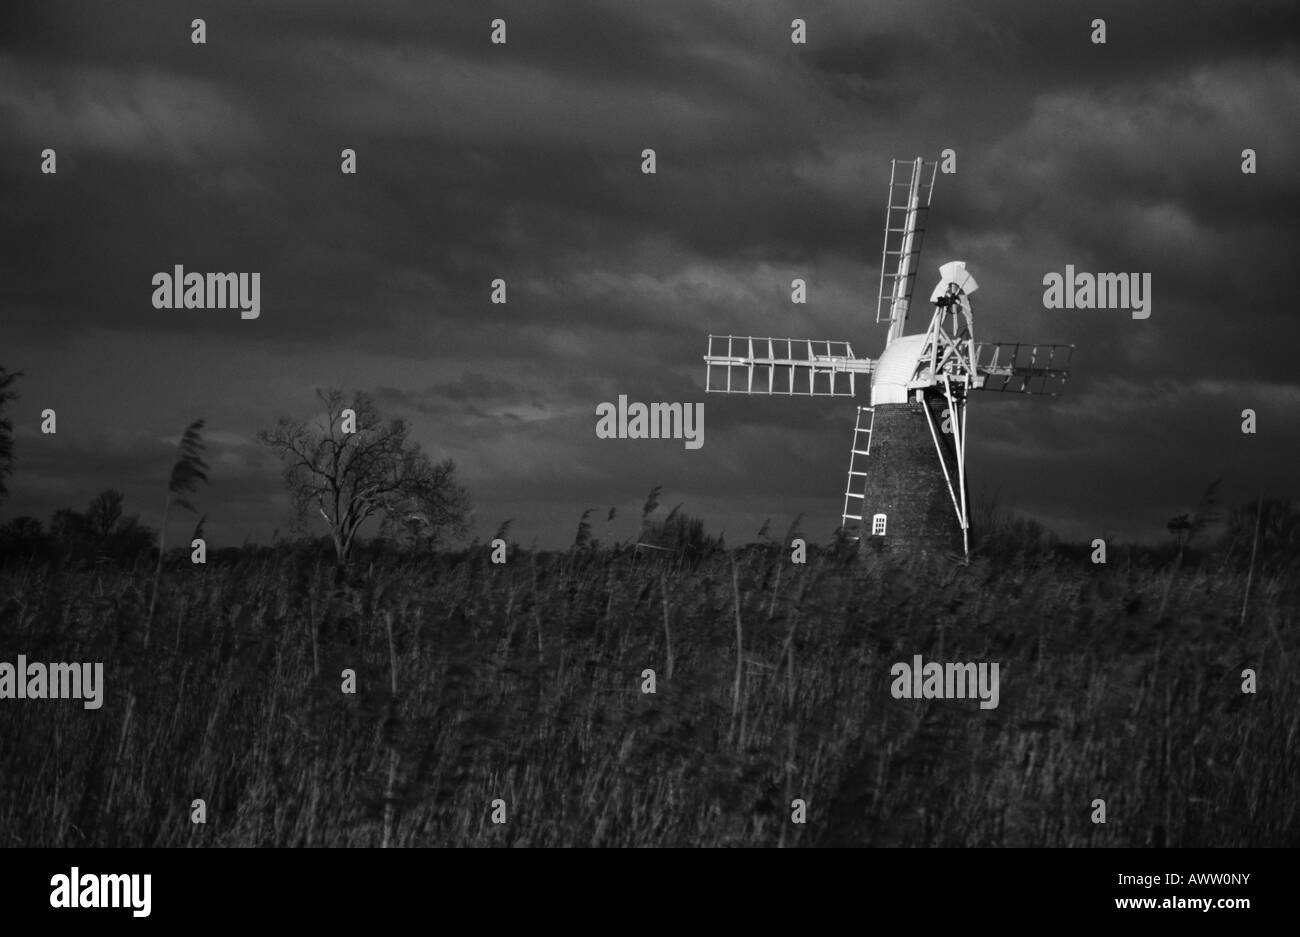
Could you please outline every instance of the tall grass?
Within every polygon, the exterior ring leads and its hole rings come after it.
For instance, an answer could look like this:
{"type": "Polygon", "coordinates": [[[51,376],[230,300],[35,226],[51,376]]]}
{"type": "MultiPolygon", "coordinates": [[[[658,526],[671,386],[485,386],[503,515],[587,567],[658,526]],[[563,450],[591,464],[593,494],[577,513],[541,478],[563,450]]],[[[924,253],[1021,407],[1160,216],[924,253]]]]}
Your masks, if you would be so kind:
{"type": "Polygon", "coordinates": [[[204,567],[178,566],[162,579],[156,632],[173,638],[144,647],[151,575],[130,569],[10,565],[0,571],[0,660],[105,661],[105,706],[89,712],[76,701],[0,700],[0,846],[127,845],[588,845],[1299,846],[1300,706],[1291,647],[1298,593],[1286,569],[1262,565],[1255,571],[1247,620],[1240,622],[1246,571],[1223,563],[1160,565],[1115,553],[1106,567],[1027,553],[963,568],[873,555],[858,561],[815,550],[804,567],[773,547],[715,554],[689,565],[596,548],[541,555],[512,551],[509,565],[492,565],[486,547],[421,563],[379,558],[364,576],[335,584],[330,564],[291,550],[204,567]],[[976,701],[893,700],[889,666],[917,654],[931,660],[1001,662],[1001,705],[982,711],[976,701]],[[1259,694],[1240,693],[1242,669],[1258,670],[1259,694]],[[341,669],[357,671],[359,694],[341,694],[341,669]],[[808,823],[790,823],[792,799],[807,801],[808,823]],[[189,822],[194,798],[207,801],[208,823],[189,822]],[[1107,800],[1107,823],[1089,822],[1094,798],[1107,800]],[[509,822],[492,824],[490,803],[504,798],[509,822]],[[657,693],[640,692],[643,669],[657,671],[657,693]]]}

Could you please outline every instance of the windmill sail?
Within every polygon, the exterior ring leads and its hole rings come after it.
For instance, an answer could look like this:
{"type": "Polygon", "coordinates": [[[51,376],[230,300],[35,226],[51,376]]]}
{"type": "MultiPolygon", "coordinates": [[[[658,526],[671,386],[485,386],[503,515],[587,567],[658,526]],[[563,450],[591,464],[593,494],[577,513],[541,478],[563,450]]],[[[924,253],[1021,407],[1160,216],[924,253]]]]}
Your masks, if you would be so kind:
{"type": "Polygon", "coordinates": [[[882,250],[880,286],[878,296],[877,323],[890,322],[887,344],[903,334],[923,241],[925,219],[928,214],[938,162],[925,162],[921,157],[911,161],[893,160],[892,164],[884,244],[882,250]]]}
{"type": "Polygon", "coordinates": [[[1068,373],[1074,346],[1061,344],[1031,344],[1007,342],[977,343],[976,350],[977,373],[985,379],[974,386],[978,389],[989,391],[1013,392],[1037,395],[1060,396],[1068,373]]]}
{"type": "Polygon", "coordinates": [[[848,342],[748,336],[710,335],[707,356],[706,392],[750,394],[826,396],[853,396],[856,391],[855,376],[872,372],[875,363],[870,359],[857,358],[848,342]]]}

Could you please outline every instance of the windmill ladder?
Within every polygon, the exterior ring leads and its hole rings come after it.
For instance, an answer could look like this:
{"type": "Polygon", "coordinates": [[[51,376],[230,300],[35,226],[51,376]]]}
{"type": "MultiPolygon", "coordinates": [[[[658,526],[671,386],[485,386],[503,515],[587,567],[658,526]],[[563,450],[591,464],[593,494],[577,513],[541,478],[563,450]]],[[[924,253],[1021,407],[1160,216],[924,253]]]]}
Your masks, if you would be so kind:
{"type": "Polygon", "coordinates": [[[870,453],[871,438],[874,425],[874,406],[858,406],[857,411],[842,517],[842,528],[849,539],[861,540],[865,510],[866,460],[870,453]],[[850,521],[856,522],[856,534],[850,534],[850,521]],[[850,508],[856,501],[856,513],[850,513],[850,508]],[[863,413],[868,414],[866,425],[863,425],[863,413]]]}

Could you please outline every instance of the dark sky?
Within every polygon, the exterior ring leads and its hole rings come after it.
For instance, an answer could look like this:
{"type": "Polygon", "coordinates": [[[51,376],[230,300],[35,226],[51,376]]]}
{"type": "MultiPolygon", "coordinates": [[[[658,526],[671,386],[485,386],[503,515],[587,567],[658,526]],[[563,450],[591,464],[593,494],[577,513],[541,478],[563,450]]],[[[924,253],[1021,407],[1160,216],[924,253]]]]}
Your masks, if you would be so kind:
{"type": "Polygon", "coordinates": [[[918,291],[928,293],[942,261],[964,259],[981,284],[974,302],[978,338],[1075,343],[1074,371],[1063,398],[977,396],[970,411],[972,486],[1070,537],[1154,538],[1220,474],[1231,496],[1294,495],[1300,395],[1295,369],[1300,319],[1291,300],[1299,202],[1300,8],[1294,2],[745,2],[201,3],[24,3],[7,11],[0,60],[0,364],[21,371],[15,474],[1,518],[82,506],[103,487],[124,490],[129,511],[156,525],[176,437],[192,419],[206,418],[212,485],[200,497],[212,541],[266,540],[289,512],[274,459],[253,438],[280,415],[314,416],[314,387],[367,389],[438,457],[454,457],[476,500],[479,537],[511,517],[518,540],[565,545],[585,507],[620,507],[613,534],[627,536],[652,485],[735,542],[750,539],[767,516],[779,531],[801,512],[807,534],[821,541],[838,525],[854,412],[851,400],[705,396],[702,356],[708,332],[848,339],[860,355],[877,355],[884,339],[874,311],[890,160],[957,150],[959,171],[937,182],[918,291]],[[196,271],[260,271],[262,316],[245,322],[236,311],[153,309],[151,276],[177,263],[196,271]],[[639,401],[705,401],[705,445],[595,437],[595,406],[622,394],[639,401]],[[1152,317],[1135,322],[1126,311],[1043,309],[1043,276],[1065,268],[1152,274],[1152,317]],[[793,276],[809,281],[807,306],[789,303],[793,276]],[[39,412],[57,409],[58,436],[39,434],[39,412]],[[58,175],[39,173],[42,148],[58,150],[58,175]],[[338,172],[343,147],[358,151],[358,175],[338,172]],[[508,305],[488,303],[494,277],[508,281],[508,305]],[[491,18],[507,20],[507,45],[489,43],[491,18]],[[189,42],[193,17],[207,18],[207,45],[189,42]],[[1258,410],[1258,435],[1239,432],[1244,407],[1258,410]],[[792,18],[807,20],[808,44],[790,43],[792,18]],[[644,147],[658,151],[657,175],[639,172],[644,147]],[[1244,147],[1258,151],[1258,174],[1239,171],[1244,147]],[[1106,18],[1107,44],[1090,42],[1092,18],[1106,18]]]}

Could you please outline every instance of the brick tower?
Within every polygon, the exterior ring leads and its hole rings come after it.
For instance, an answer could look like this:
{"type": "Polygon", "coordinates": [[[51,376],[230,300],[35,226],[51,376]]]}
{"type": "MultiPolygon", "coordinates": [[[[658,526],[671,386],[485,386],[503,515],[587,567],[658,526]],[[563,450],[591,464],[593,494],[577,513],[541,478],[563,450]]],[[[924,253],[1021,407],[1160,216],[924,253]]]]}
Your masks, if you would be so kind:
{"type": "Polygon", "coordinates": [[[941,395],[927,395],[927,402],[882,403],[874,406],[868,471],[864,479],[862,506],[862,544],[869,547],[875,540],[891,552],[920,553],[962,553],[963,543],[957,514],[924,408],[928,406],[946,464],[952,469],[957,463],[952,434],[942,432],[948,402],[941,395]]]}

